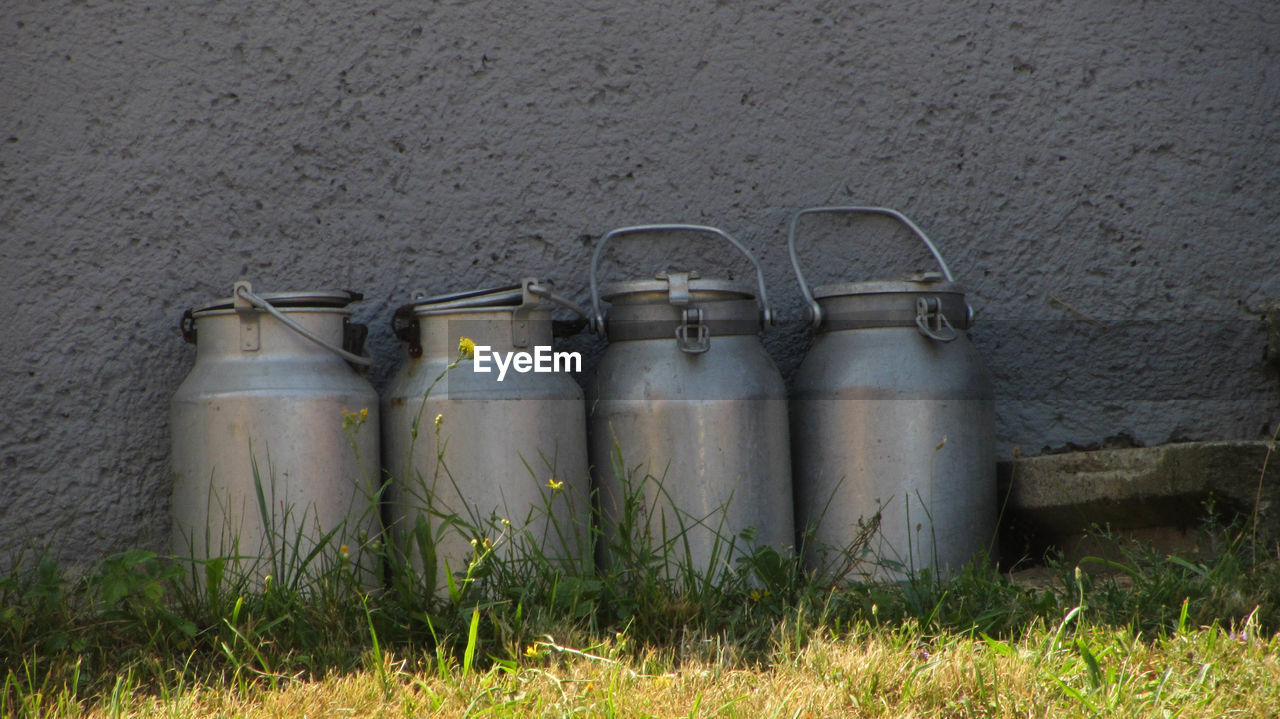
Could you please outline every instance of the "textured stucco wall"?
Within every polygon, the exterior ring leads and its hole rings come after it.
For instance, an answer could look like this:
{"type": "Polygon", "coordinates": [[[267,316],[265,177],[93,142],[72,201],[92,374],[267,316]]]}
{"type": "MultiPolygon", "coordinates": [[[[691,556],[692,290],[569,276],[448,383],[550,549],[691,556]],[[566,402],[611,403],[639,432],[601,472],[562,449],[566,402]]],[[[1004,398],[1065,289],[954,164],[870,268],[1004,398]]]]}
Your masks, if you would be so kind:
{"type": "MultiPolygon", "coordinates": [[[[373,324],[374,381],[383,383],[400,356],[385,323],[411,289],[464,290],[542,273],[583,299],[591,239],[614,226],[651,221],[691,221],[720,225],[760,252],[783,317],[799,317],[798,294],[785,262],[785,220],[798,206],[873,202],[903,209],[934,236],[980,312],[974,337],[998,381],[1000,452],[1096,444],[1115,437],[1147,444],[1182,438],[1256,438],[1280,418],[1280,379],[1263,358],[1266,335],[1256,310],[1280,293],[1280,6],[1274,2],[669,2],[434,3],[421,0],[193,3],[15,2],[0,11],[0,287],[6,308],[0,340],[0,547],[35,538],[72,557],[162,543],[167,527],[167,401],[193,362],[175,327],[180,312],[248,277],[261,289],[355,287],[368,295],[357,316],[373,324]]],[[[832,243],[834,224],[814,225],[805,259],[834,277],[867,278],[919,262],[905,238],[869,232],[861,246],[832,243]]],[[[793,370],[805,342],[794,321],[768,341],[783,371],[793,370]]]]}

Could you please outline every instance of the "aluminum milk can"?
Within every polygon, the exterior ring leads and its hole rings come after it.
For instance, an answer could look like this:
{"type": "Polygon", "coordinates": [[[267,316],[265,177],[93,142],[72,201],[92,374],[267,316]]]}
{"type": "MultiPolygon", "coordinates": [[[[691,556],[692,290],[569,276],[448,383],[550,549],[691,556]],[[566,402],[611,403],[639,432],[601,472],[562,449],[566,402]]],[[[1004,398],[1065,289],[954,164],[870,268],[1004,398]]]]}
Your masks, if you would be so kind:
{"type": "MultiPolygon", "coordinates": [[[[235,282],[232,297],[188,310],[182,321],[184,339],[197,345],[195,364],[171,400],[173,490],[172,501],[172,548],[176,556],[193,558],[240,557],[240,571],[259,580],[271,574],[277,583],[300,580],[300,566],[321,541],[325,543],[311,562],[350,562],[371,582],[377,562],[370,548],[378,536],[379,441],[377,395],[372,387],[351,365],[367,366],[370,360],[358,354],[367,328],[349,322],[349,304],[361,296],[347,291],[290,292],[255,294],[249,282],[235,282]]],[[[316,574],[324,565],[312,565],[306,570],[316,574]]]]}
{"type": "Polygon", "coordinates": [[[817,531],[805,555],[813,569],[843,562],[840,550],[854,544],[860,530],[879,516],[879,533],[871,537],[871,556],[851,568],[881,578],[898,578],[908,571],[928,568],[945,577],[992,543],[996,520],[993,394],[988,376],[964,332],[972,325],[972,311],[941,255],[919,227],[895,210],[872,207],[814,207],[794,214],[789,235],[790,256],[816,332],[812,345],[795,376],[791,407],[798,526],[817,531]],[[808,288],[795,249],[796,227],[801,217],[815,212],[887,215],[907,226],[926,246],[942,270],[896,280],[838,284],[808,288]]]}
{"type": "Polygon", "coordinates": [[[527,277],[519,285],[436,297],[419,297],[398,310],[392,322],[397,336],[407,343],[407,357],[383,396],[384,453],[389,474],[387,520],[400,555],[438,592],[446,588],[450,573],[456,581],[465,577],[471,563],[491,551],[512,560],[538,553],[556,563],[590,562],[590,498],[583,394],[570,372],[582,370],[574,353],[554,353],[552,308],[563,305],[585,316],[583,309],[553,292],[550,283],[527,277]],[[460,359],[460,344],[464,337],[475,343],[474,355],[460,359]],[[525,353],[531,365],[517,364],[525,353]],[[505,374],[498,364],[507,357],[505,374]]]}
{"type": "Polygon", "coordinates": [[[652,225],[617,229],[604,235],[595,248],[591,267],[592,321],[596,333],[607,334],[609,344],[598,366],[589,413],[591,456],[605,540],[598,559],[607,566],[611,561],[608,543],[631,542],[664,555],[668,574],[681,566],[708,577],[731,566],[735,558],[763,544],[788,552],[795,543],[785,385],[757,335],[772,322],[762,272],[756,259],[736,240],[716,228],[693,225],[652,225]],[[723,240],[746,256],[755,269],[758,289],[688,271],[667,271],[649,279],[635,279],[598,287],[598,262],[609,240],[626,233],[678,232],[723,240]],[[611,302],[607,319],[601,313],[600,298],[611,302]]]}

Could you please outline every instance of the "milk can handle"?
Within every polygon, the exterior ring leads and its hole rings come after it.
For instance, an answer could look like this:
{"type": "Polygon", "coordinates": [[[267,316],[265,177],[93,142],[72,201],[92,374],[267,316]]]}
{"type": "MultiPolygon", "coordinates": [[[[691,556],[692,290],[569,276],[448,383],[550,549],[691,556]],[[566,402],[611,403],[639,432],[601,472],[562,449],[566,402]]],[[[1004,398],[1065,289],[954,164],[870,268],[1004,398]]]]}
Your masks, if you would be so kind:
{"type": "Polygon", "coordinates": [[[247,284],[237,283],[234,290],[235,295],[247,301],[256,308],[266,311],[282,323],[302,336],[331,351],[350,363],[365,367],[372,365],[372,359],[349,352],[326,341],[286,316],[263,298],[253,293],[247,284]]]}
{"type": "Polygon", "coordinates": [[[586,310],[575,302],[554,292],[554,289],[550,282],[544,283],[532,278],[527,278],[521,281],[526,290],[531,294],[549,301],[555,304],[574,312],[582,317],[588,317],[586,310]]]}
{"type": "Polygon", "coordinates": [[[799,220],[804,214],[827,213],[876,214],[886,215],[895,218],[910,228],[928,249],[937,262],[947,282],[953,282],[953,276],[944,260],[935,246],[918,226],[903,214],[895,210],[881,207],[845,206],[808,207],[795,213],[792,218],[788,238],[788,247],[791,261],[810,314],[810,325],[817,329],[822,323],[822,311],[812,294],[801,270],[795,246],[795,236],[799,220]]]}
{"type": "Polygon", "coordinates": [[[572,320],[552,320],[552,329],[553,337],[563,338],[572,336],[580,332],[588,323],[588,313],[582,306],[568,298],[555,293],[553,284],[549,281],[543,283],[535,278],[524,278],[522,281],[523,293],[548,301],[573,312],[579,316],[572,320]]]}
{"type": "Polygon", "coordinates": [[[711,234],[726,240],[742,253],[750,261],[756,272],[759,290],[758,301],[761,308],[761,316],[765,327],[774,326],[775,320],[767,299],[763,270],[755,257],[738,241],[723,231],[715,227],[687,224],[656,224],[650,225],[631,226],[615,229],[604,235],[597,244],[593,254],[590,275],[590,282],[592,305],[592,313],[589,319],[593,333],[602,335],[604,331],[604,318],[600,307],[597,274],[599,260],[608,241],[617,235],[645,232],[689,232],[711,234]]]}

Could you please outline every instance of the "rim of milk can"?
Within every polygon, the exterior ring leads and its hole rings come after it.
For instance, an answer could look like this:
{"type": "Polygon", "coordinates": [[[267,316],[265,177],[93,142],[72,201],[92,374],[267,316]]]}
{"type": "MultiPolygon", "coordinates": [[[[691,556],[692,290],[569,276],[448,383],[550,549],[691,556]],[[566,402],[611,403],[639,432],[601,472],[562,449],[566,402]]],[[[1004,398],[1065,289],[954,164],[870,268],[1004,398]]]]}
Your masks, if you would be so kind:
{"type": "MultiPolygon", "coordinates": [[[[507,311],[513,312],[513,324],[532,311],[543,310],[550,311],[550,305],[558,305],[574,312],[585,319],[587,311],[575,302],[555,292],[554,282],[533,277],[525,277],[517,284],[429,296],[422,290],[414,291],[414,300],[401,306],[392,314],[391,325],[393,333],[400,340],[408,343],[410,356],[417,357],[422,353],[416,318],[436,315],[507,311]]],[[[553,322],[558,337],[561,326],[565,336],[576,334],[586,323],[579,319],[580,324],[553,322]]]]}
{"type": "Polygon", "coordinates": [[[372,364],[372,358],[357,354],[330,343],[288,317],[278,307],[286,310],[305,309],[339,309],[363,299],[363,294],[349,290],[281,292],[254,294],[251,282],[242,279],[233,285],[233,296],[186,310],[181,318],[181,328],[184,340],[192,344],[197,344],[196,320],[198,316],[220,311],[233,310],[238,314],[244,314],[255,310],[266,312],[293,331],[353,364],[366,368],[372,364]]]}
{"type": "Polygon", "coordinates": [[[586,310],[571,300],[555,292],[554,282],[533,277],[525,277],[517,284],[431,296],[427,296],[424,290],[415,291],[413,301],[397,308],[397,314],[409,311],[419,314],[430,312],[441,312],[468,309],[488,309],[541,304],[544,299],[586,317],[586,310]]]}
{"type": "MultiPolygon", "coordinates": [[[[605,283],[600,286],[600,298],[607,301],[625,295],[652,293],[667,294],[675,283],[679,282],[678,273],[666,272],[659,272],[651,279],[624,280],[605,283]]],[[[747,299],[754,300],[756,296],[748,284],[738,281],[715,278],[702,278],[698,271],[688,271],[688,291],[715,294],[732,295],[734,299],[747,299]]]]}
{"type": "Polygon", "coordinates": [[[606,233],[597,243],[593,253],[589,279],[592,305],[588,320],[592,332],[602,337],[606,336],[604,315],[600,305],[602,294],[608,299],[623,294],[664,291],[674,291],[673,303],[688,302],[688,291],[694,291],[733,294],[743,299],[750,298],[750,293],[744,291],[741,285],[729,281],[710,278],[701,280],[696,273],[684,272],[665,273],[654,279],[630,280],[607,284],[603,294],[598,279],[599,260],[609,240],[625,234],[665,232],[684,232],[714,236],[725,240],[747,258],[755,270],[758,288],[757,301],[761,326],[768,329],[777,323],[768,301],[763,271],[757,259],[737,240],[719,228],[693,224],[669,223],[630,226],[617,228],[606,233]]]}
{"type": "MultiPolygon", "coordinates": [[[[817,299],[876,294],[958,295],[964,307],[964,319],[957,323],[962,331],[973,325],[973,309],[964,299],[964,294],[956,285],[950,269],[937,248],[920,227],[899,211],[890,208],[873,206],[820,206],[802,209],[792,215],[788,236],[788,248],[790,259],[804,298],[810,327],[819,330],[824,322],[824,312],[817,299]],[[882,280],[824,285],[811,290],[800,266],[795,242],[799,221],[803,215],[820,213],[845,214],[867,214],[888,216],[905,225],[925,246],[938,264],[941,272],[925,272],[900,280],[882,280]]],[[[951,342],[959,336],[957,329],[948,318],[940,300],[921,297],[915,301],[914,324],[923,335],[939,342],[951,342]]]]}

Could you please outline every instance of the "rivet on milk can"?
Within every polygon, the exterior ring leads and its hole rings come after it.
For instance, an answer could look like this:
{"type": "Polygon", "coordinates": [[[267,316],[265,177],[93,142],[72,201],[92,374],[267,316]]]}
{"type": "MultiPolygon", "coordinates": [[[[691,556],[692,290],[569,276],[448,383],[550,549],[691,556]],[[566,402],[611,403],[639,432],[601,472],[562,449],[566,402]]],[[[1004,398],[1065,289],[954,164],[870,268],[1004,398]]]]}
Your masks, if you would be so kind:
{"type": "Polygon", "coordinates": [[[583,393],[571,375],[582,370],[579,353],[554,351],[552,309],[563,306],[585,317],[583,309],[555,292],[550,282],[525,277],[518,285],[431,297],[422,293],[394,313],[393,331],[406,345],[406,359],[383,396],[384,454],[389,475],[387,517],[401,572],[410,567],[420,575],[428,592],[443,592],[451,580],[461,587],[491,550],[511,561],[537,556],[567,568],[590,561],[590,503],[583,393]],[[460,353],[460,345],[468,339],[474,345],[460,353]]]}
{"type": "Polygon", "coordinates": [[[790,255],[808,309],[815,340],[794,377],[791,407],[797,522],[801,530],[814,532],[805,559],[814,570],[850,558],[843,554],[878,519],[878,533],[871,536],[871,563],[858,562],[853,568],[884,579],[927,568],[939,575],[950,575],[989,546],[994,538],[996,510],[993,395],[989,377],[965,333],[972,325],[972,310],[938,250],[918,226],[896,210],[874,207],[813,207],[793,215],[788,240],[790,255]],[[834,284],[809,289],[796,254],[796,228],[802,216],[819,212],[889,216],[906,226],[927,248],[941,269],[895,280],[834,284]]]}
{"type": "Polygon", "coordinates": [[[785,385],[757,335],[773,323],[760,264],[738,241],[714,227],[678,224],[625,227],[606,233],[596,245],[591,265],[592,325],[598,334],[607,335],[608,345],[598,365],[589,417],[592,462],[604,539],[598,559],[605,568],[615,561],[609,547],[639,547],[665,557],[665,570],[671,578],[689,578],[683,571],[708,577],[732,566],[736,559],[766,545],[787,553],[795,543],[785,385]],[[702,275],[692,270],[662,272],[653,277],[598,286],[598,263],[610,239],[640,233],[680,233],[721,240],[746,256],[755,271],[757,287],[702,275]],[[607,320],[601,310],[601,298],[610,302],[607,320]]]}
{"type": "Polygon", "coordinates": [[[171,400],[173,490],[172,499],[172,548],[176,556],[205,560],[220,558],[239,562],[239,571],[258,581],[270,574],[275,582],[298,586],[334,562],[349,563],[366,585],[376,581],[377,560],[369,550],[377,540],[379,527],[377,487],[380,468],[377,396],[373,388],[352,366],[367,367],[371,361],[360,354],[367,328],[349,322],[349,304],[362,298],[358,293],[342,291],[255,293],[249,281],[236,282],[231,297],[187,310],[182,319],[183,338],[197,346],[195,364],[171,400]],[[313,566],[302,567],[314,550],[313,566]]]}

